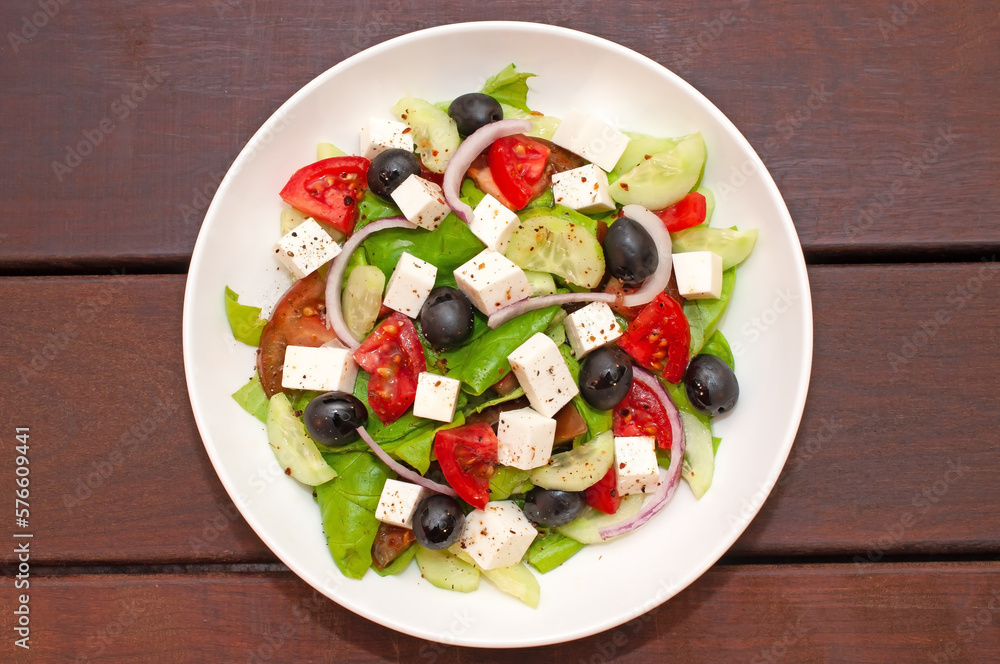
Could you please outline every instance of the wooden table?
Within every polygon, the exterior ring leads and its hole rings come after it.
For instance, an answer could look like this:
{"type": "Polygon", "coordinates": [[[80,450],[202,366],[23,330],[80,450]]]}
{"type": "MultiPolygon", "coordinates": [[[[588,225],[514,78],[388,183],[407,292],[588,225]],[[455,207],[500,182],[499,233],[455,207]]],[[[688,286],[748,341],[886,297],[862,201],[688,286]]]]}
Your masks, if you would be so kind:
{"type": "Polygon", "coordinates": [[[14,502],[16,427],[30,427],[30,590],[18,590],[15,518],[8,513],[0,660],[23,662],[362,662],[554,661],[829,662],[1000,662],[1000,459],[998,455],[1000,186],[997,163],[1000,152],[1000,11],[995,1],[857,0],[847,3],[679,2],[439,3],[234,0],[195,2],[9,0],[0,9],[4,38],[0,81],[3,97],[0,292],[4,493],[14,502]],[[805,417],[779,485],[731,551],[702,578],[659,609],[618,629],[557,647],[483,652],[422,642],[371,623],[318,596],[278,562],[237,513],[208,461],[190,412],[182,370],[181,305],[187,265],[208,201],[236,154],[265,119],[298,88],[346,56],[415,28],[496,17],[548,22],[590,32],[640,51],[683,75],[735,122],[765,161],[788,204],[808,260],[815,312],[814,370],[805,417]],[[30,593],[30,651],[15,647],[19,593],[30,593]]]}

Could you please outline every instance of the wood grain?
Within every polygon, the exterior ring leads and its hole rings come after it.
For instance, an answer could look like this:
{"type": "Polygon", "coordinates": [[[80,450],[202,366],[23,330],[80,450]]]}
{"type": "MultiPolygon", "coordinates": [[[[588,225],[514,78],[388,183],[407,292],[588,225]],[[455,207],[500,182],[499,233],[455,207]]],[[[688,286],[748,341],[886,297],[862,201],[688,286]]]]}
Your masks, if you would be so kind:
{"type": "MultiPolygon", "coordinates": [[[[815,356],[810,395],[796,444],[778,486],[731,553],[742,555],[850,555],[872,564],[889,554],[1000,553],[1000,460],[995,453],[1000,417],[995,407],[996,376],[1000,370],[1000,305],[996,300],[996,263],[950,265],[811,267],[815,314],[815,356]],[[931,330],[935,315],[948,321],[931,330]]],[[[208,461],[192,419],[183,376],[180,315],[184,278],[179,276],[7,278],[0,280],[0,319],[5,321],[6,339],[0,350],[0,367],[17,388],[0,391],[0,409],[7,421],[28,421],[32,427],[33,528],[39,542],[38,563],[143,563],[257,562],[275,560],[231,504],[208,461]]]]}
{"type": "MultiPolygon", "coordinates": [[[[778,663],[996,662],[996,645],[1000,640],[1000,563],[927,565],[884,564],[867,574],[842,565],[733,566],[715,567],[679,595],[657,609],[618,628],[568,644],[513,650],[479,650],[439,644],[396,633],[351,613],[319,595],[290,573],[226,575],[103,575],[36,577],[31,586],[31,651],[12,650],[13,662],[168,662],[320,662],[339,663],[414,662],[451,664],[466,661],[506,663],[545,661],[600,663],[665,661],[778,663]]],[[[0,627],[10,635],[14,616],[7,610],[0,617],[0,627]]],[[[466,613],[464,620],[490,620],[487,608],[466,613]]],[[[4,580],[4,592],[11,595],[10,580],[4,580]]]]}
{"type": "MultiPolygon", "coordinates": [[[[368,46],[416,29],[464,20],[515,19],[564,25],[622,43],[679,72],[730,117],[760,153],[784,195],[806,249],[814,257],[864,256],[866,252],[942,254],[1000,248],[1000,197],[995,156],[1000,150],[1000,129],[995,121],[995,91],[1000,80],[1000,11],[992,0],[947,4],[893,3],[872,0],[830,5],[719,0],[695,4],[568,2],[420,3],[398,0],[354,0],[338,4],[336,12],[305,0],[233,0],[155,4],[131,0],[103,3],[66,3],[38,30],[29,24],[40,8],[35,0],[13,0],[0,6],[0,25],[8,27],[0,85],[5,91],[5,121],[0,129],[0,216],[0,270],[101,271],[124,265],[179,272],[188,261],[208,200],[243,144],[285,99],[322,71],[368,46]],[[79,163],[68,152],[89,136],[96,145],[79,163]]],[[[735,173],[716,188],[739,181],[735,173]]]]}

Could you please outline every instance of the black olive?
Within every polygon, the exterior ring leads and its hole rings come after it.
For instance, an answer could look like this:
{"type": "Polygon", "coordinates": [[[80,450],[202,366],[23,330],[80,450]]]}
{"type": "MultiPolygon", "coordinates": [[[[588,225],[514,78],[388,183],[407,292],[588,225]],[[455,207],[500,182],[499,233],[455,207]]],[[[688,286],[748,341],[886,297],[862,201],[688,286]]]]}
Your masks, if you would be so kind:
{"type": "Polygon", "coordinates": [[[369,189],[378,196],[390,200],[392,192],[410,176],[414,174],[419,175],[421,171],[419,159],[411,152],[402,149],[395,148],[386,150],[375,156],[372,160],[367,173],[367,181],[369,189]]]}
{"type": "Polygon", "coordinates": [[[624,351],[615,346],[604,346],[593,351],[583,359],[579,375],[580,394],[585,401],[595,408],[602,410],[612,409],[628,395],[633,379],[633,371],[631,359],[624,351]]]}
{"type": "Polygon", "coordinates": [[[614,222],[607,231],[603,246],[608,272],[628,285],[637,285],[655,272],[658,265],[659,259],[653,239],[642,225],[628,217],[622,217],[614,222]]]}
{"type": "Polygon", "coordinates": [[[366,424],[368,419],[368,413],[363,403],[351,394],[344,392],[334,391],[322,394],[311,400],[305,409],[303,418],[308,433],[316,441],[328,446],[336,447],[345,445],[359,438],[357,428],[366,424]]]}
{"type": "Polygon", "coordinates": [[[473,307],[466,295],[457,289],[442,286],[432,290],[421,309],[419,318],[424,336],[431,345],[440,350],[456,346],[467,340],[472,335],[474,320],[473,307]]]}
{"type": "Polygon", "coordinates": [[[723,360],[713,355],[701,354],[693,358],[688,365],[684,378],[686,392],[692,405],[699,410],[713,416],[730,410],[735,406],[739,396],[739,385],[734,372],[723,360]]]}
{"type": "Polygon", "coordinates": [[[448,113],[456,123],[460,136],[464,138],[486,125],[503,119],[502,106],[492,97],[482,93],[468,93],[458,97],[450,104],[448,113]]]}

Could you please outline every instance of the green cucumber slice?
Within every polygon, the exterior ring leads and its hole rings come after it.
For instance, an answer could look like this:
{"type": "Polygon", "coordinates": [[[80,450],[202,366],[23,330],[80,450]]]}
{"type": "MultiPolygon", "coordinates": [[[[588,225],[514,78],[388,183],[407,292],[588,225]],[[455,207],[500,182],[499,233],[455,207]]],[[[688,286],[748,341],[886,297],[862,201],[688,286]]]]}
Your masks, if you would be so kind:
{"type": "Polygon", "coordinates": [[[572,450],[553,455],[548,465],[537,468],[531,471],[530,479],[533,484],[548,489],[571,491],[581,491],[591,486],[604,477],[611,468],[614,460],[614,438],[612,432],[607,431],[572,450]]]}
{"type": "Polygon", "coordinates": [[[697,133],[683,138],[670,148],[652,155],[616,180],[610,187],[611,197],[620,205],[637,204],[652,210],[661,210],[680,201],[698,183],[706,158],[706,148],[701,134],[697,133]]]}
{"type": "Polygon", "coordinates": [[[595,236],[583,227],[560,217],[545,215],[527,218],[513,234],[505,253],[506,257],[524,270],[552,273],[562,278],[568,283],[591,289],[599,284],[605,272],[605,261],[602,248],[595,236]]]}
{"type": "Polygon", "coordinates": [[[751,229],[747,231],[697,226],[671,234],[673,253],[681,253],[699,251],[711,251],[723,258],[723,270],[727,270],[743,262],[753,250],[758,234],[758,229],[751,229]]]}
{"type": "Polygon", "coordinates": [[[297,417],[287,396],[283,393],[277,393],[270,398],[267,423],[268,442],[281,467],[296,480],[310,486],[320,485],[336,477],[337,473],[326,463],[313,440],[309,437],[301,420],[297,417]]]}
{"type": "Polygon", "coordinates": [[[696,498],[700,499],[711,486],[714,470],[714,453],[713,440],[710,428],[703,423],[695,415],[680,411],[680,417],[684,431],[685,447],[684,460],[682,466],[682,476],[689,485],[696,498]]]}
{"type": "Polygon", "coordinates": [[[589,506],[585,508],[579,517],[573,521],[556,529],[558,533],[584,544],[594,544],[608,541],[601,538],[599,530],[615,525],[633,517],[640,511],[645,496],[641,494],[633,494],[624,497],[618,511],[612,515],[601,512],[589,506]]]}
{"type": "Polygon", "coordinates": [[[382,295],[386,281],[385,276],[379,268],[371,265],[359,265],[353,269],[347,279],[341,296],[343,317],[349,330],[357,341],[362,341],[374,327],[382,302],[382,295]]]}
{"type": "Polygon", "coordinates": [[[460,138],[455,121],[443,110],[423,100],[415,98],[403,98],[390,110],[413,130],[414,145],[425,167],[434,173],[444,173],[447,165],[459,144],[460,138]]]}
{"type": "Polygon", "coordinates": [[[467,563],[445,550],[430,550],[418,544],[413,544],[416,549],[415,557],[423,577],[436,587],[444,589],[467,593],[476,590],[479,584],[480,570],[473,564],[467,563]]]}

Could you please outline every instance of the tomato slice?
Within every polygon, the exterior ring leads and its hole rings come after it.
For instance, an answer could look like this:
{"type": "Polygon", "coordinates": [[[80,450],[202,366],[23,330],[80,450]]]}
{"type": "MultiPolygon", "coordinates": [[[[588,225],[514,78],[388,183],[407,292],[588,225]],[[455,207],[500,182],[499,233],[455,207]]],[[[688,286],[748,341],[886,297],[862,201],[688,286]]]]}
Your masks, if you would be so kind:
{"type": "Polygon", "coordinates": [[[458,493],[460,497],[471,505],[481,509],[485,508],[489,500],[489,482],[495,471],[498,464],[498,441],[491,425],[482,422],[439,431],[435,436],[434,452],[447,482],[458,493]]]}
{"type": "Polygon", "coordinates": [[[689,359],[690,337],[690,328],[681,306],[667,292],[662,292],[646,305],[618,341],[618,345],[642,366],[662,375],[670,383],[679,383],[682,379],[689,359]]]}
{"type": "Polygon", "coordinates": [[[521,134],[499,138],[488,149],[487,160],[493,179],[503,195],[517,210],[522,209],[537,194],[536,185],[542,180],[551,150],[543,144],[521,134]]]}
{"type": "Polygon", "coordinates": [[[280,193],[281,198],[294,207],[320,221],[324,221],[348,235],[353,231],[357,218],[357,202],[367,187],[367,172],[370,162],[363,157],[345,156],[321,160],[302,168],[295,172],[280,193]]]}
{"type": "Polygon", "coordinates": [[[403,314],[395,313],[383,321],[368,337],[354,353],[354,360],[369,373],[368,396],[369,405],[381,421],[386,424],[393,422],[409,409],[415,399],[418,375],[427,369],[423,348],[412,321],[403,314]]]}
{"type": "Polygon", "coordinates": [[[697,192],[690,192],[681,201],[657,213],[669,232],[675,232],[696,226],[704,222],[707,214],[707,203],[704,195],[697,192]]]}
{"type": "Polygon", "coordinates": [[[336,334],[327,328],[325,322],[325,272],[316,271],[292,285],[275,307],[270,319],[262,332],[257,353],[257,369],[263,389],[269,398],[276,393],[286,391],[281,387],[285,350],[288,345],[317,347],[337,338],[336,334]]]}
{"type": "Polygon", "coordinates": [[[611,468],[602,479],[595,484],[585,490],[587,504],[600,511],[609,514],[615,514],[621,505],[622,499],[617,490],[617,480],[614,468],[611,468]]]}
{"type": "Polygon", "coordinates": [[[378,527],[371,551],[373,562],[376,567],[381,570],[386,568],[409,548],[415,541],[415,537],[411,529],[393,525],[381,522],[378,527]]]}
{"type": "Polygon", "coordinates": [[[634,381],[625,399],[615,409],[613,415],[613,432],[615,436],[655,436],[659,448],[669,450],[672,444],[672,430],[665,409],[652,390],[639,381],[634,381]]]}

